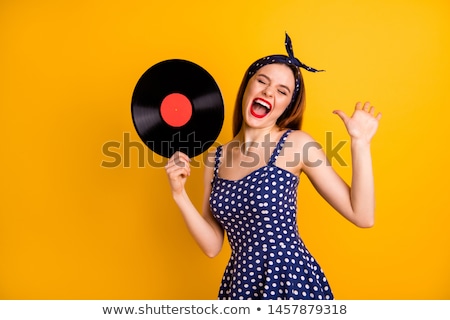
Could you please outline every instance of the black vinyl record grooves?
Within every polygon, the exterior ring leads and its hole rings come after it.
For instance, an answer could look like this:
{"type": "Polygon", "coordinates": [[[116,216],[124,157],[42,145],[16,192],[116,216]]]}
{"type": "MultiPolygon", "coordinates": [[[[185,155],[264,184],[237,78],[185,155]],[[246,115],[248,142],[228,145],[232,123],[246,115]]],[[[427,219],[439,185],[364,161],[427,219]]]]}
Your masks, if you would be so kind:
{"type": "Polygon", "coordinates": [[[134,126],[140,138],[151,150],[160,155],[167,158],[171,157],[177,150],[186,154],[191,158],[204,152],[215,142],[221,130],[224,119],[224,105],[222,96],[219,88],[212,76],[204,69],[195,63],[185,60],[173,59],[160,62],[149,68],[141,77],[136,84],[132,98],[131,109],[134,126]]]}

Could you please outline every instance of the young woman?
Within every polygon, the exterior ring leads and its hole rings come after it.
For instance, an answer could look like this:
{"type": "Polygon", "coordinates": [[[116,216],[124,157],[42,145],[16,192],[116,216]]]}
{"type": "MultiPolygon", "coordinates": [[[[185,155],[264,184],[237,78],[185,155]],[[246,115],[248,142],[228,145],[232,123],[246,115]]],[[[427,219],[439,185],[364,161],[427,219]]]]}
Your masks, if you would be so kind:
{"type": "Polygon", "coordinates": [[[351,187],[341,179],[328,162],[324,152],[311,136],[300,130],[304,108],[304,86],[300,68],[315,72],[319,71],[305,65],[294,57],[290,39],[286,33],[286,48],[289,56],[277,55],[265,57],[252,64],[246,72],[236,100],[233,128],[234,138],[211,154],[215,159],[214,167],[206,165],[204,179],[205,193],[201,213],[194,207],[184,187],[187,178],[190,174],[189,159],[185,154],[177,152],[169,159],[166,169],[174,200],[180,209],[189,230],[203,251],[210,257],[216,256],[222,248],[225,231],[232,250],[231,257],[224,273],[218,296],[219,299],[334,299],[333,293],[322,269],[306,247],[299,235],[296,217],[297,207],[297,190],[300,174],[306,174],[321,196],[339,213],[358,227],[371,227],[374,223],[375,200],[370,145],[381,117],[369,103],[357,103],[352,116],[348,116],[341,110],[334,111],[343,121],[351,139],[352,171],[351,187]]]}

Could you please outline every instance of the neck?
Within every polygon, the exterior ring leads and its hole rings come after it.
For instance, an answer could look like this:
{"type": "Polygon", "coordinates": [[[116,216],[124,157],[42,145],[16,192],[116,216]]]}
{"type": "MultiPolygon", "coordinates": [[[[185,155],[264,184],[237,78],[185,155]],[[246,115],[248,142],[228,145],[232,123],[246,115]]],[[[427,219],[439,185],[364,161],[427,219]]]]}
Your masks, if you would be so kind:
{"type": "Polygon", "coordinates": [[[267,136],[271,134],[271,133],[279,130],[278,127],[257,128],[252,128],[248,127],[244,124],[241,129],[237,135],[236,138],[238,140],[242,143],[246,143],[261,142],[265,140],[263,139],[267,139],[267,136]]]}
{"type": "Polygon", "coordinates": [[[279,132],[280,128],[276,126],[265,128],[259,128],[257,129],[248,127],[244,124],[239,132],[235,138],[238,141],[242,148],[243,153],[247,154],[251,148],[258,148],[258,146],[264,146],[272,140],[271,137],[273,134],[279,132]]]}

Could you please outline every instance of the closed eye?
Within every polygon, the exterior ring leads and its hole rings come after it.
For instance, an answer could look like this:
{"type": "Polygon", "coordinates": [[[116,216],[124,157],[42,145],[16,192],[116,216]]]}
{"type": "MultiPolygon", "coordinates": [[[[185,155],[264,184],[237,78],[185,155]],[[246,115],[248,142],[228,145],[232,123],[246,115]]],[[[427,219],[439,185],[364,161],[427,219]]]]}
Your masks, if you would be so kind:
{"type": "MultiPolygon", "coordinates": [[[[270,78],[267,75],[263,74],[259,74],[257,78],[256,78],[259,83],[266,85],[270,82],[270,78]]],[[[283,84],[281,84],[279,85],[280,89],[278,89],[278,92],[283,95],[288,95],[291,91],[289,87],[283,84]]]]}

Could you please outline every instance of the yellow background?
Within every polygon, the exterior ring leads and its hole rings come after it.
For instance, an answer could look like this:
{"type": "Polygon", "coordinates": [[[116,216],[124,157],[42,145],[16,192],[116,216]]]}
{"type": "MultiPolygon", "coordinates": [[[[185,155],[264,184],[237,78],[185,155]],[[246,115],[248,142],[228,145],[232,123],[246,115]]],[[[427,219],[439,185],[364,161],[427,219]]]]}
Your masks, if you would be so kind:
{"type": "MultiPolygon", "coordinates": [[[[210,259],[202,254],[188,233],[171,198],[163,167],[139,165],[140,148],[132,145],[128,168],[124,163],[114,168],[105,168],[100,164],[114,160],[101,152],[105,142],[116,141],[122,146],[115,150],[124,155],[124,137],[128,134],[131,141],[140,141],[133,127],[130,109],[132,93],[138,79],[152,65],[163,60],[177,58],[193,61],[208,70],[221,88],[225,103],[225,122],[218,141],[224,144],[231,136],[231,120],[235,95],[245,68],[258,57],[284,52],[284,32],[288,31],[293,41],[295,54],[305,63],[328,71],[318,74],[304,73],[307,92],[307,105],[304,129],[325,145],[326,132],[333,132],[333,145],[348,139],[343,124],[331,111],[338,107],[350,114],[357,100],[370,100],[384,115],[372,145],[377,199],[376,227],[370,229],[358,229],[345,221],[316,194],[306,177],[302,179],[299,200],[300,231],[307,245],[325,270],[337,299],[450,299],[450,273],[449,136],[450,4],[448,0],[294,1],[101,1],[9,0],[0,3],[0,171],[0,299],[215,299],[220,281],[229,253],[227,244],[218,258],[210,259]]],[[[194,168],[187,187],[194,202],[199,206],[202,198],[202,168],[194,168]]],[[[349,182],[351,169],[334,161],[333,165],[349,182]]],[[[339,153],[350,164],[349,143],[339,153]]],[[[146,152],[146,157],[162,163],[162,159],[146,152]]]]}

